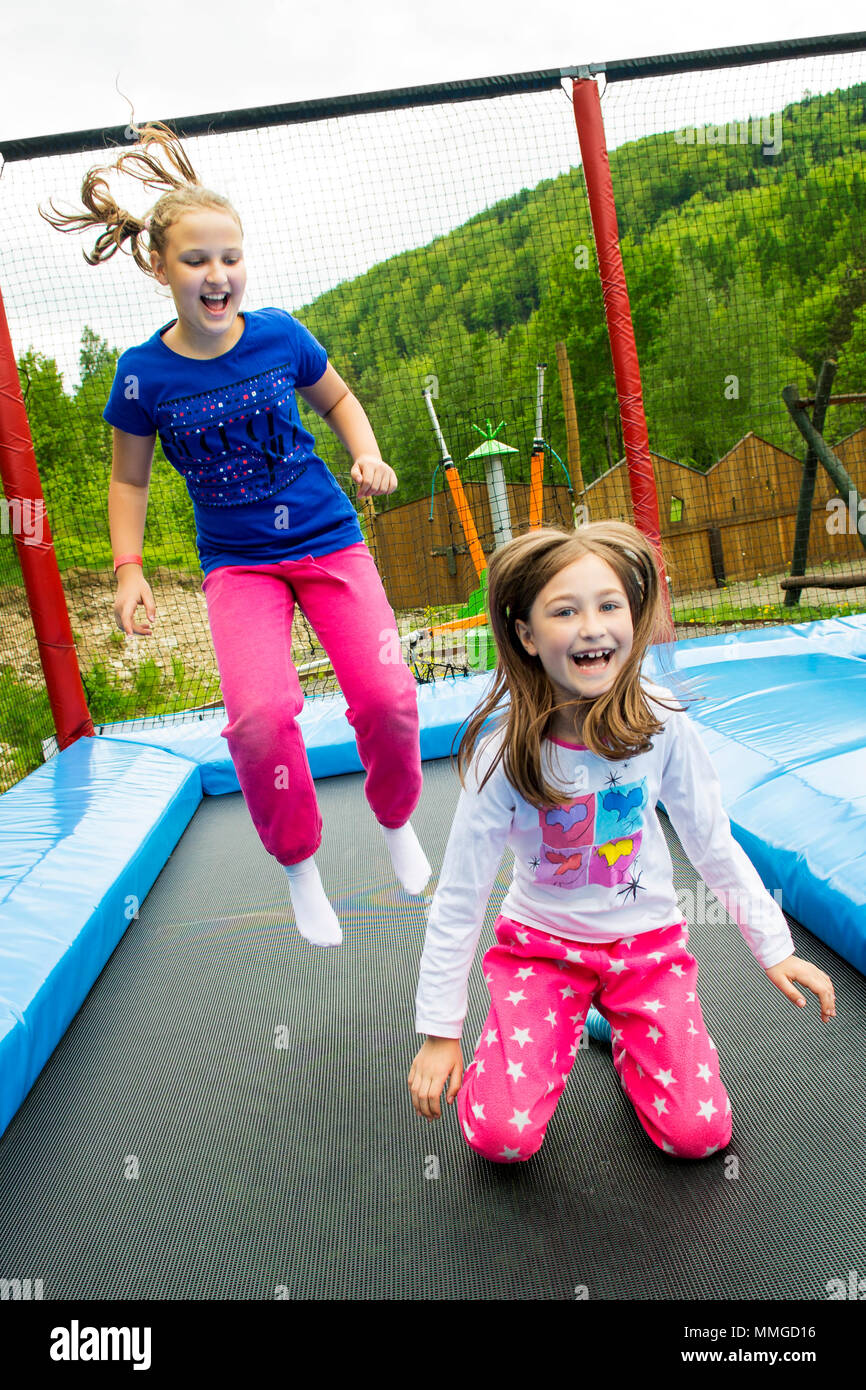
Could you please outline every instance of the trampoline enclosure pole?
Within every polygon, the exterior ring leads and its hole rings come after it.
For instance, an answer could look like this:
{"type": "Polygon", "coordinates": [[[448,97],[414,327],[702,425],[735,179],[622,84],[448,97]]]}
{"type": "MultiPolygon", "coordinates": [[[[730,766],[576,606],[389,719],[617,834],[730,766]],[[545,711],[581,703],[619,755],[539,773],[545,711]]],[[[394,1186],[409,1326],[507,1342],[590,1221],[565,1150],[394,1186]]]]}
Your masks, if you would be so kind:
{"type": "Polygon", "coordinates": [[[63,749],[81,737],[95,735],[85,697],[66,602],[51,534],[3,300],[0,293],[0,467],[9,522],[15,541],[59,745],[63,749]]]}
{"type": "Polygon", "coordinates": [[[573,81],[573,103],[596,246],[622,426],[635,526],[645,534],[655,551],[672,639],[673,627],[661,540],[656,486],[650,453],[635,338],[619,242],[617,218],[598,89],[595,79],[587,76],[573,81]]]}

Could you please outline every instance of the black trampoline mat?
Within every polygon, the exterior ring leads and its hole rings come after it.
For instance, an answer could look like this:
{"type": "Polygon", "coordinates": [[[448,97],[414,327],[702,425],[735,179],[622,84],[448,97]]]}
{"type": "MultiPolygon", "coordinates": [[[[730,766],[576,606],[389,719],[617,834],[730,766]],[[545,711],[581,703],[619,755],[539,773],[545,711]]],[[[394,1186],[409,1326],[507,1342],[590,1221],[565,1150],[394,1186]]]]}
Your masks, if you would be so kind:
{"type": "MultiPolygon", "coordinates": [[[[325,835],[316,861],[343,928],[344,946],[323,951],[304,942],[293,927],[284,870],[262,848],[240,794],[206,798],[0,1143],[0,1276],[43,1280],[44,1299],[572,1300],[584,1291],[593,1300],[828,1300],[828,1281],[866,1275],[866,1081],[866,983],[860,974],[792,920],[795,949],[833,977],[838,1017],[822,1025],[817,1000],[798,1010],[770,983],[735,927],[690,923],[690,947],[700,962],[698,992],[734,1114],[729,1148],[699,1162],[672,1158],[652,1145],[620,1086],[606,1044],[581,1048],[541,1149],[526,1164],[492,1164],[468,1149],[451,1106],[434,1125],[414,1114],[407,1087],[407,1071],[422,1040],[414,1031],[414,1000],[427,913],[460,788],[448,759],[424,764],[424,792],[412,821],[435,872],[425,898],[408,897],[396,882],[359,773],[317,782],[325,835]]],[[[493,892],[471,977],[462,1055],[468,1065],[489,1005],[480,965],[512,868],[508,853],[493,892]]],[[[665,817],[678,890],[697,882],[665,817]]]]}

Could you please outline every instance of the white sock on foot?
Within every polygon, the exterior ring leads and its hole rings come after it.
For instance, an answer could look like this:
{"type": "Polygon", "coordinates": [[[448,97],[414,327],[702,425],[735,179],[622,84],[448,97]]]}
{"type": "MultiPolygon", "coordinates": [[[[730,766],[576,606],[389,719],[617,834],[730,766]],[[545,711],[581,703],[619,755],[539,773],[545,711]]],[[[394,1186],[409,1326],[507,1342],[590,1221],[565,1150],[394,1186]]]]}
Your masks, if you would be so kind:
{"type": "Polygon", "coordinates": [[[415,895],[420,895],[431,876],[432,870],[409,822],[392,830],[381,825],[382,832],[391,857],[396,874],[406,891],[415,895]]]}
{"type": "Polygon", "coordinates": [[[311,857],[294,865],[284,866],[289,882],[289,888],[297,929],[305,939],[319,946],[339,945],[342,941],[342,934],[338,919],[324,891],[315,860],[311,857]]]}

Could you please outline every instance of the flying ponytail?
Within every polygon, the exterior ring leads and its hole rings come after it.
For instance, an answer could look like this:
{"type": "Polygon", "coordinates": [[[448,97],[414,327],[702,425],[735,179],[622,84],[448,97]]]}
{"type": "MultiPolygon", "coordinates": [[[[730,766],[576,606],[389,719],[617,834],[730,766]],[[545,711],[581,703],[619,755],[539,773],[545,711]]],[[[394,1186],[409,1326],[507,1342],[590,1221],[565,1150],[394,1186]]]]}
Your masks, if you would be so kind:
{"type": "Polygon", "coordinates": [[[84,251],[85,260],[92,266],[108,259],[119,249],[130,255],[145,274],[153,276],[149,251],[164,254],[167,230],[184,212],[208,208],[226,211],[236,220],[242,233],[240,218],[227,198],[203,186],[177,137],[165,123],[155,122],[131,129],[138,136],[140,148],[124,151],[114,163],[93,167],[84,175],[80,198],[86,211],[79,213],[63,213],[49,200],[52,215],[39,208],[40,216],[56,229],[65,232],[82,231],[93,226],[104,226],[105,230],[98,236],[91,253],[84,251]],[[119,206],[104,176],[112,171],[128,174],[150,190],[164,190],[149,212],[141,217],[119,206]],[[146,251],[143,243],[144,232],[148,239],[146,251]]]}

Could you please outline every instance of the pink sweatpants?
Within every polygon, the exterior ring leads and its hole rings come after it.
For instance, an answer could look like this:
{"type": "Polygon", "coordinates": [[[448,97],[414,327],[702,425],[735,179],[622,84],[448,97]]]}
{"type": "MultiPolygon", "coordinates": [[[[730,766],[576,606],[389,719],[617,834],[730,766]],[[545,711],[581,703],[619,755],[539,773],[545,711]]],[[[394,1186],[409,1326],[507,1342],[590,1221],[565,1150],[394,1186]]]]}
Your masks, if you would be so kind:
{"type": "Polygon", "coordinates": [[[400,654],[396,622],[374,562],[364,542],[325,555],[252,566],[227,565],[210,570],[203,583],[228,723],[223,731],[247,806],[263,845],[283,866],[299,862],[313,855],[321,843],[322,822],[305,747],[296,719],[305,701],[290,649],[295,602],[302,609],[331,661],[348,707],[346,716],[355,733],[360,760],[366,771],[365,794],[375,817],[388,829],[405,824],[419,801],[422,785],[416,683],[400,654]]]}
{"type": "Polygon", "coordinates": [[[732,1128],[731,1104],[720,1078],[716,1049],[705,1028],[696,988],[698,963],[686,948],[688,933],[685,922],[602,945],[566,940],[499,916],[494,930],[498,944],[484,954],[484,973],[491,995],[491,1007],[472,1062],[466,1069],[457,1102],[460,1125],[471,1148],[496,1163],[525,1160],[538,1150],[574,1062],[587,1011],[593,1002],[612,1027],[613,1061],[623,1087],[651,1141],[664,1151],[680,1158],[704,1158],[729,1144],[732,1128]]]}

